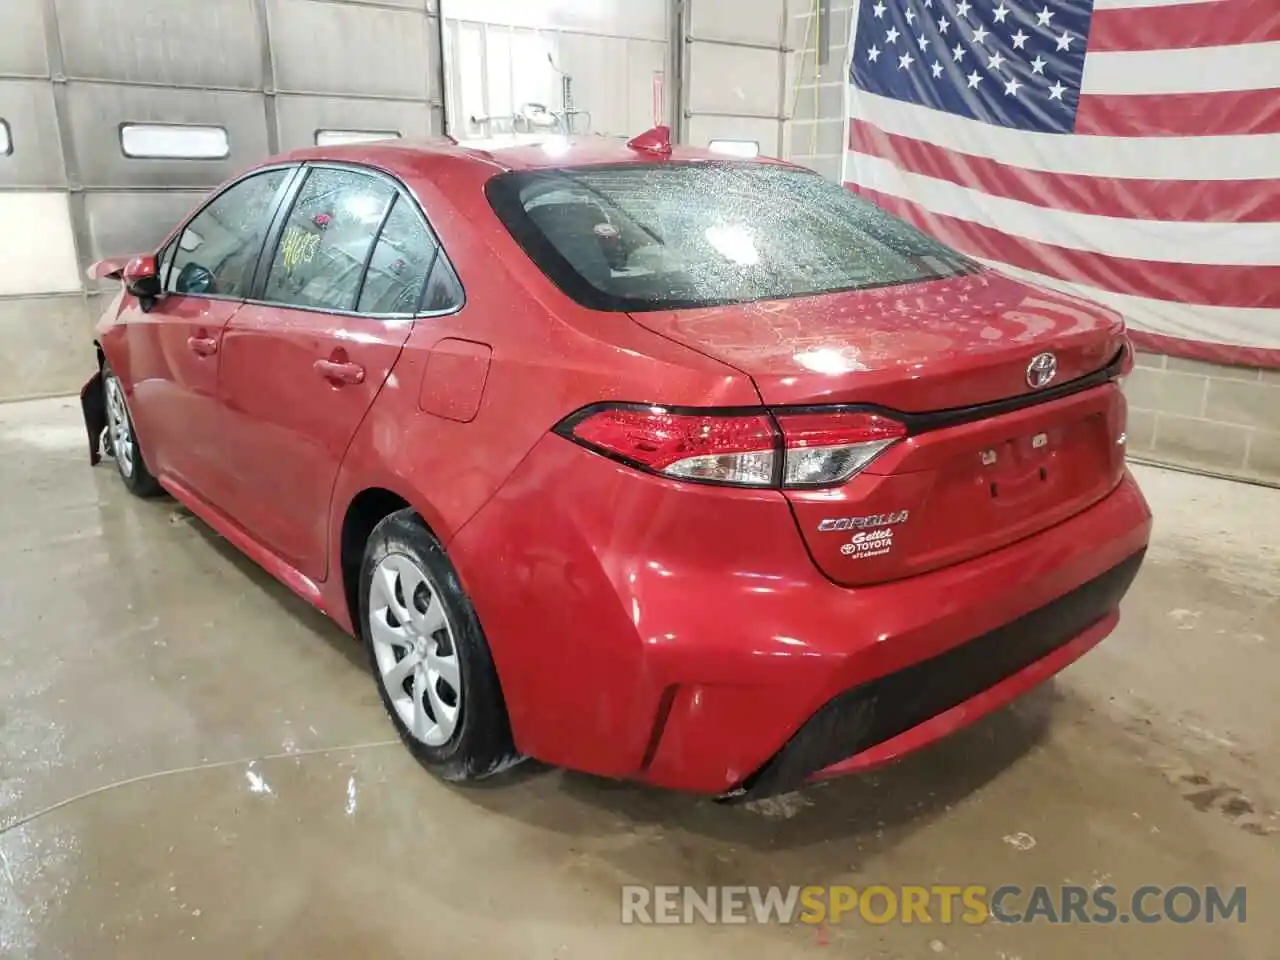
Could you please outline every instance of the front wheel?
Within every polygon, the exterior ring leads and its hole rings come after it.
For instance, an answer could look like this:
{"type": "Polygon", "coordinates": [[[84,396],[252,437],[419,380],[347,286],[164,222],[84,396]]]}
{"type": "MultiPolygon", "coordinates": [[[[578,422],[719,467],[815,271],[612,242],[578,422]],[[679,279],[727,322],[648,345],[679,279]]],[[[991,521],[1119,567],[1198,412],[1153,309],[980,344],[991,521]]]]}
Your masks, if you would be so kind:
{"type": "Polygon", "coordinates": [[[160,484],[150,472],[142,454],[127,405],[123,386],[108,365],[104,365],[102,372],[102,382],[107,419],[107,433],[110,439],[110,448],[119,474],[126,488],[136,496],[147,498],[159,495],[162,491],[160,484]]]}
{"type": "Polygon", "coordinates": [[[403,510],[386,517],[375,527],[367,543],[360,580],[360,626],[384,706],[405,743],[421,764],[447,780],[475,780],[497,773],[517,760],[496,671],[475,611],[442,547],[412,510],[403,510]]]}

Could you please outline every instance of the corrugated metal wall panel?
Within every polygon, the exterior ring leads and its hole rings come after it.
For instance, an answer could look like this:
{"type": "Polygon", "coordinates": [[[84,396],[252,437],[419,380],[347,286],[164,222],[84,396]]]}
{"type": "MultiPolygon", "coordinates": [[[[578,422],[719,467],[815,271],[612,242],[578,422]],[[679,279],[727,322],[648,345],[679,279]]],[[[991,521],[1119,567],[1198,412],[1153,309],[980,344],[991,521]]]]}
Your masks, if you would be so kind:
{"type": "Polygon", "coordinates": [[[8,156],[0,155],[0,188],[16,186],[66,186],[66,176],[51,84],[41,80],[0,80],[0,116],[9,126],[12,151],[8,156]]]}
{"type": "Polygon", "coordinates": [[[0,383],[0,398],[76,390],[92,359],[87,328],[98,308],[98,290],[83,278],[83,267],[96,258],[151,249],[215,185],[276,150],[313,144],[317,129],[395,129],[417,138],[442,129],[436,0],[0,0],[0,116],[11,129],[14,151],[0,158],[0,213],[10,242],[0,245],[0,357],[21,359],[22,377],[0,383]],[[214,125],[226,129],[231,155],[217,160],[126,158],[120,146],[120,126],[129,122],[214,125]],[[58,36],[46,37],[46,23],[57,24],[58,36]],[[38,188],[62,188],[71,192],[38,194],[38,188]]]}
{"type": "Polygon", "coordinates": [[[282,92],[320,93],[343,95],[359,94],[421,100],[432,97],[438,70],[429,53],[432,45],[426,17],[418,13],[371,6],[301,0],[270,0],[268,9],[276,86],[282,92]]]}
{"type": "Polygon", "coordinates": [[[86,218],[89,230],[89,247],[83,259],[91,261],[107,257],[154,250],[184,216],[200,204],[206,194],[205,190],[191,192],[167,190],[150,192],[94,192],[85,197],[86,218]]]}
{"type": "Polygon", "coordinates": [[[574,79],[574,98],[577,108],[590,111],[590,133],[623,134],[629,132],[628,104],[630,99],[629,90],[627,40],[613,37],[590,36],[580,33],[561,33],[559,37],[559,67],[574,79]]]}
{"type": "Polygon", "coordinates": [[[262,87],[262,57],[253,0],[57,0],[58,21],[65,71],[70,78],[109,79],[180,86],[258,89],[262,87]]]}
{"type": "Polygon", "coordinates": [[[593,0],[589,2],[566,3],[562,0],[444,0],[443,13],[446,20],[452,19],[601,35],[667,41],[667,0],[593,0]]]}
{"type": "Polygon", "coordinates": [[[0,397],[4,399],[51,395],[76,389],[85,378],[85,371],[93,369],[94,357],[91,338],[92,320],[96,319],[97,297],[88,302],[77,293],[71,296],[52,296],[15,299],[0,299],[0,363],[5,371],[0,397]]]}
{"type": "Polygon", "coordinates": [[[426,138],[439,128],[438,118],[433,124],[433,108],[421,103],[290,95],[282,95],[276,99],[280,149],[285,150],[314,146],[316,132],[320,130],[397,131],[406,139],[426,138]]]}
{"type": "MultiPolygon", "coordinates": [[[[428,8],[423,0],[340,0],[340,2],[344,2],[356,5],[373,5],[399,7],[420,11],[428,8]]],[[[436,4],[432,3],[429,8],[434,10],[436,4]]]]}
{"type": "Polygon", "coordinates": [[[752,43],[779,48],[784,27],[783,5],[777,0],[695,0],[691,8],[689,35],[697,40],[714,40],[727,42],[752,43]]]}
{"type": "Polygon", "coordinates": [[[778,117],[782,59],[778,51],[707,43],[695,43],[689,51],[689,79],[688,108],[693,114],[703,113],[774,118],[778,117]]]}
{"type": "Polygon", "coordinates": [[[787,28],[784,0],[687,0],[681,30],[683,40],[682,139],[701,147],[716,139],[754,141],[763,155],[783,156],[783,130],[787,120],[788,58],[785,47],[787,28]]]}
{"type": "Polygon", "coordinates": [[[264,98],[258,93],[189,90],[76,82],[67,85],[69,116],[82,183],[90,187],[158,186],[171,187],[213,186],[268,154],[264,98]],[[226,160],[168,160],[128,158],[122,152],[119,136],[120,124],[128,122],[149,122],[216,125],[228,131],[231,154],[226,160]]]}
{"type": "Polygon", "coordinates": [[[0,192],[0,262],[5,266],[0,272],[0,297],[21,295],[80,291],[82,283],[68,212],[68,195],[64,192],[0,192]]]}
{"type": "Polygon", "coordinates": [[[0,24],[0,76],[43,77],[49,74],[42,6],[43,0],[1,0],[3,11],[0,24]]]}
{"type": "MultiPolygon", "coordinates": [[[[83,267],[96,258],[151,249],[215,185],[273,151],[313,145],[317,130],[399,130],[407,139],[427,136],[443,127],[438,0],[0,0],[0,116],[11,128],[15,151],[0,160],[0,210],[6,226],[20,222],[0,256],[0,356],[22,356],[23,379],[0,384],[0,398],[75,390],[91,358],[86,331],[98,308],[99,293],[83,279],[83,267]],[[219,160],[140,159],[123,156],[119,127],[128,122],[213,125],[226,129],[231,155],[219,160]],[[46,36],[46,24],[56,24],[58,36],[46,36]]],[[[506,98],[542,99],[559,108],[560,80],[545,55],[574,75],[577,104],[591,111],[595,132],[630,133],[652,122],[653,76],[667,67],[667,0],[607,0],[567,4],[560,0],[457,0],[452,11],[507,24],[503,59],[490,72],[505,83],[506,98]],[[537,92],[528,89],[531,70],[541,77],[537,92]]],[[[474,64],[481,102],[486,98],[484,68],[474,64]]]]}
{"type": "Polygon", "coordinates": [[[696,114],[688,119],[687,141],[704,147],[714,140],[753,141],[759,144],[762,155],[776,155],[780,152],[779,125],[776,120],[736,116],[718,116],[702,114],[696,114]]]}

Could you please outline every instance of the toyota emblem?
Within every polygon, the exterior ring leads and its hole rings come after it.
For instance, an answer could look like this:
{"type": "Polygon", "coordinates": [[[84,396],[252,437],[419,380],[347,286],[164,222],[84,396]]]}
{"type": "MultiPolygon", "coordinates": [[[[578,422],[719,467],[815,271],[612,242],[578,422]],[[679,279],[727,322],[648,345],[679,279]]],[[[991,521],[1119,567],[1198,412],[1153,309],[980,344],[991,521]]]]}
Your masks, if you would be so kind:
{"type": "Polygon", "coordinates": [[[1036,389],[1047,387],[1055,377],[1057,372],[1057,359],[1053,353],[1045,352],[1034,357],[1030,362],[1026,371],[1026,379],[1029,386],[1036,389]]]}

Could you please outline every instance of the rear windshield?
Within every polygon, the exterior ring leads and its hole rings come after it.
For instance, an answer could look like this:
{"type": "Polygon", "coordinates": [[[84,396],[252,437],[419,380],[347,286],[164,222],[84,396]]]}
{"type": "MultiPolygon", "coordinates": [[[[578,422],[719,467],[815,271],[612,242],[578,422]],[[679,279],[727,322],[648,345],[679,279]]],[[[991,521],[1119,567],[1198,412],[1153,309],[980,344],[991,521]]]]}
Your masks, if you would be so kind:
{"type": "Polygon", "coordinates": [[[604,310],[640,311],[749,302],[901,284],[950,276],[975,269],[973,262],[815,173],[770,165],[702,162],[590,167],[505,173],[491,180],[485,189],[496,213],[537,266],[566,293],[587,307],[604,310]]]}

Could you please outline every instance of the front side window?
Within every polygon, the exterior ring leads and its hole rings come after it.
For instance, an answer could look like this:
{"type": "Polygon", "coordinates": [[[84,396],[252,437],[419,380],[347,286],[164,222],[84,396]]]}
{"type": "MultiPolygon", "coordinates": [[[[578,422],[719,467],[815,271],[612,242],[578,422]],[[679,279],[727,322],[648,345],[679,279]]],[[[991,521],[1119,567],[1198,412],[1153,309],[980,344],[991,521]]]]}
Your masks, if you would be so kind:
{"type": "Polygon", "coordinates": [[[585,306],[603,310],[658,310],[796,297],[935,279],[975,269],[974,263],[817,174],[779,166],[733,162],[663,163],[513,172],[494,177],[485,188],[493,209],[528,255],[565,292],[585,306]]]}
{"type": "Polygon", "coordinates": [[[175,256],[179,250],[178,239],[174,238],[161,251],[158,257],[158,277],[168,290],[168,280],[175,256]]]}
{"type": "Polygon", "coordinates": [[[326,310],[353,311],[371,249],[395,193],[391,186],[379,178],[349,169],[318,168],[311,170],[285,224],[270,267],[264,298],[273,303],[326,310]]]}
{"type": "Polygon", "coordinates": [[[166,281],[166,289],[173,293],[191,295],[209,295],[238,298],[246,296],[276,204],[277,193],[293,171],[282,169],[254,175],[231,186],[201,211],[188,225],[179,237],[173,252],[172,265],[166,281]]]}
{"type": "Polygon", "coordinates": [[[377,314],[412,314],[418,311],[424,283],[437,253],[437,245],[414,210],[411,201],[400,196],[387,219],[371,258],[358,306],[359,312],[377,314]]]}

